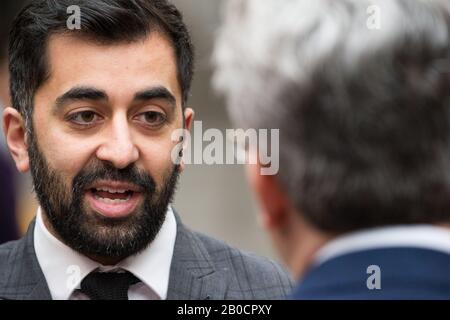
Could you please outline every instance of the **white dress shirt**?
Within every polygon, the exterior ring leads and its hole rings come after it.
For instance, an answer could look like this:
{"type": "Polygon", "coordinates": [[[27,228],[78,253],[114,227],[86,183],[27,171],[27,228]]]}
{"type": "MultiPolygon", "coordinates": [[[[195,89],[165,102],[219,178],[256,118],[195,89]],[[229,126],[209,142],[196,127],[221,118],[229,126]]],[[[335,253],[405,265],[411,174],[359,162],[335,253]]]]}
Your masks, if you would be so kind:
{"type": "Polygon", "coordinates": [[[410,226],[394,226],[377,228],[350,233],[332,240],[319,250],[315,258],[315,265],[321,264],[328,260],[342,255],[359,251],[381,248],[404,247],[428,249],[443,252],[450,254],[450,229],[431,225],[412,225],[410,226]]]}
{"type": "Polygon", "coordinates": [[[130,287],[128,294],[130,300],[164,300],[167,296],[170,269],[176,237],[176,231],[177,227],[175,217],[171,207],[169,205],[166,217],[161,229],[152,243],[140,253],[129,257],[114,266],[104,266],[75,251],[60,241],[48,231],[43,221],[40,207],[38,211],[34,232],[34,245],[37,259],[47,282],[53,300],[89,300],[87,296],[75,289],[80,289],[80,283],[89,273],[98,268],[102,271],[125,270],[129,271],[142,281],[130,287]]]}

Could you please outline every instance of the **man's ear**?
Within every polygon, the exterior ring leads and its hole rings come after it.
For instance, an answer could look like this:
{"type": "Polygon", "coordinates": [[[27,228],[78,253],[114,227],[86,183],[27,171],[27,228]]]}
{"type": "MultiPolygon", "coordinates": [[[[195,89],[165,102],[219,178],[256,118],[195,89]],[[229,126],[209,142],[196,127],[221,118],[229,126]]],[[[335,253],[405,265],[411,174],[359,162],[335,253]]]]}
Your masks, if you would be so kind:
{"type": "Polygon", "coordinates": [[[190,130],[190,129],[192,125],[195,114],[194,110],[191,108],[186,108],[184,111],[184,118],[185,124],[184,122],[185,128],[186,130],[190,130]]]}
{"type": "Polygon", "coordinates": [[[273,231],[282,227],[288,220],[288,214],[289,202],[279,183],[277,175],[262,175],[261,172],[262,166],[259,164],[247,164],[247,171],[248,179],[253,190],[256,194],[257,199],[259,203],[261,212],[260,217],[260,221],[266,230],[273,231]]]}
{"type": "Polygon", "coordinates": [[[13,108],[9,107],[4,110],[3,115],[3,126],[7,144],[9,148],[11,154],[15,162],[17,169],[22,173],[26,172],[30,169],[28,152],[26,140],[26,133],[25,122],[23,118],[19,112],[13,108]]]}

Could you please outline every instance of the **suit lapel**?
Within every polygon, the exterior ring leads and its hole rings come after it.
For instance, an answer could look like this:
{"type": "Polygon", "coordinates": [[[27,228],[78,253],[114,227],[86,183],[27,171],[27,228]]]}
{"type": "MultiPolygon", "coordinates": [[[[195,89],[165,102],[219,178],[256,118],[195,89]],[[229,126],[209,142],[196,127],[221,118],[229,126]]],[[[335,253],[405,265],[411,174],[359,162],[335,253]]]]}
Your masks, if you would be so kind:
{"type": "Polygon", "coordinates": [[[202,300],[209,299],[213,300],[224,299],[226,290],[226,283],[222,274],[214,268],[209,255],[201,240],[197,236],[196,234],[186,228],[182,223],[177,213],[175,213],[177,224],[177,233],[170,274],[167,300],[202,300]]]}
{"type": "Polygon", "coordinates": [[[34,232],[35,220],[30,225],[26,234],[25,237],[18,241],[16,247],[11,252],[9,259],[5,287],[0,289],[0,296],[3,298],[15,300],[51,300],[52,298],[44,276],[37,260],[34,248],[34,232]]]}

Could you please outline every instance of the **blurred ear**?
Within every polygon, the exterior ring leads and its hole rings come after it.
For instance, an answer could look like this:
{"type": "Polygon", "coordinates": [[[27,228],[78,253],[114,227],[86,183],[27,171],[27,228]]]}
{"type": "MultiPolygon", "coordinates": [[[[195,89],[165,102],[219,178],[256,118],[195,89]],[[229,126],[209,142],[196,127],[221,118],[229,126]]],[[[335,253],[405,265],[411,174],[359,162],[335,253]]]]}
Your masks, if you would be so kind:
{"type": "Polygon", "coordinates": [[[26,133],[25,122],[23,118],[19,112],[13,108],[9,107],[4,110],[3,117],[4,132],[6,139],[6,141],[17,168],[21,172],[26,172],[30,169],[29,162],[29,158],[27,146],[26,141],[26,133]]]}
{"type": "Polygon", "coordinates": [[[260,206],[261,213],[260,216],[260,220],[264,228],[269,231],[274,231],[280,229],[288,220],[288,211],[289,205],[288,200],[281,187],[280,186],[277,175],[262,175],[261,170],[262,168],[260,164],[249,164],[247,167],[247,173],[250,185],[255,193],[260,206]]]}
{"type": "Polygon", "coordinates": [[[184,123],[186,130],[190,130],[192,125],[195,114],[194,110],[191,108],[186,108],[184,112],[184,118],[185,123],[184,123]]]}

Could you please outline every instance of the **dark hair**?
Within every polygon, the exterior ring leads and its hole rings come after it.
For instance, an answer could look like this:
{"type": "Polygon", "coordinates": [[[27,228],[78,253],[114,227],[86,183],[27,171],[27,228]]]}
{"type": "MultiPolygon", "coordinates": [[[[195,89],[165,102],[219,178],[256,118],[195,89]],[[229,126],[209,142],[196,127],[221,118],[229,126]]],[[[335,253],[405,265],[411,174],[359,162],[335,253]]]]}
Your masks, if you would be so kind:
{"type": "Polygon", "coordinates": [[[12,23],[15,17],[19,12],[26,2],[27,1],[21,0],[4,0],[1,2],[0,19],[0,61],[6,59],[8,50],[9,35],[9,31],[12,23]]]}
{"type": "MultiPolygon", "coordinates": [[[[374,51],[366,50],[358,61],[352,61],[351,69],[345,63],[348,54],[344,45],[338,45],[328,59],[315,69],[311,76],[309,85],[300,89],[287,86],[279,98],[297,107],[289,117],[297,119],[299,124],[294,128],[286,128],[280,137],[297,143],[302,149],[304,175],[290,191],[301,213],[319,229],[337,233],[387,225],[433,223],[450,223],[450,71],[448,63],[450,56],[450,44],[427,37],[418,26],[419,31],[374,51]]],[[[431,10],[423,11],[427,27],[433,28],[437,16],[431,10]]],[[[285,171],[284,162],[286,158],[281,156],[280,173],[286,183],[290,183],[290,172],[285,171]]],[[[438,16],[444,28],[450,33],[450,14],[438,16]]],[[[420,8],[416,1],[403,1],[405,10],[420,8]]],[[[411,23],[420,26],[416,20],[411,23]]]]}
{"type": "Polygon", "coordinates": [[[153,31],[161,32],[166,35],[173,46],[176,55],[178,71],[178,80],[180,84],[184,106],[188,98],[193,74],[193,47],[188,30],[183,21],[182,15],[174,5],[165,0],[35,0],[25,7],[13,23],[9,48],[9,63],[11,78],[11,90],[12,104],[25,118],[30,129],[34,95],[38,89],[48,77],[48,64],[46,60],[46,52],[47,42],[51,34],[66,33],[72,33],[91,40],[107,44],[112,43],[136,41],[146,36],[153,31]],[[74,5],[79,6],[81,13],[81,28],[72,30],[67,29],[67,19],[71,16],[67,12],[67,8],[74,5]]]}
{"type": "MultiPolygon", "coordinates": [[[[434,52],[428,46],[426,39],[422,39],[423,47],[419,50],[409,49],[420,45],[409,42],[401,45],[391,53],[378,52],[367,56],[355,67],[356,72],[348,72],[330,60],[312,75],[312,86],[306,89],[303,95],[291,101],[303,106],[290,116],[301,120],[301,130],[286,129],[281,137],[297,142],[302,146],[303,154],[304,174],[295,189],[293,197],[302,214],[321,229],[333,232],[343,232],[386,225],[450,222],[450,76],[444,71],[434,70],[434,62],[441,58],[450,57],[450,46],[443,52],[434,52]]],[[[289,176],[289,172],[284,172],[283,156],[279,167],[283,177],[289,176]]],[[[290,95],[285,91],[285,99],[290,95]]]]}

